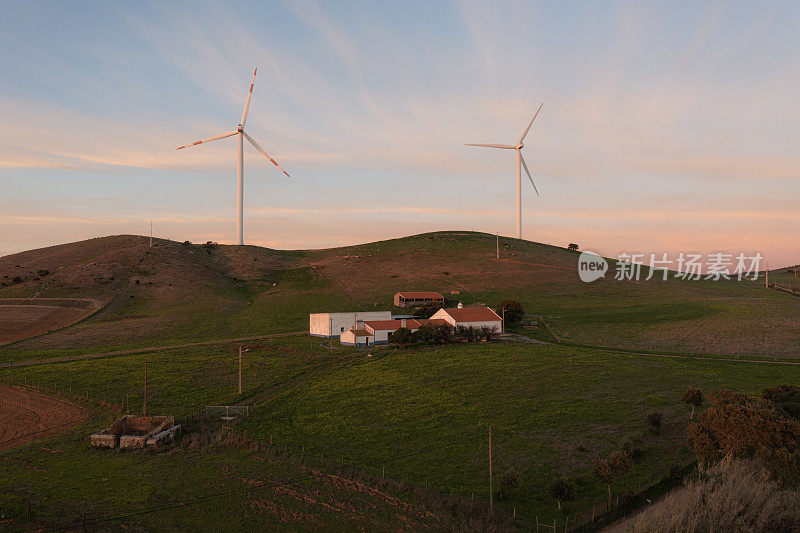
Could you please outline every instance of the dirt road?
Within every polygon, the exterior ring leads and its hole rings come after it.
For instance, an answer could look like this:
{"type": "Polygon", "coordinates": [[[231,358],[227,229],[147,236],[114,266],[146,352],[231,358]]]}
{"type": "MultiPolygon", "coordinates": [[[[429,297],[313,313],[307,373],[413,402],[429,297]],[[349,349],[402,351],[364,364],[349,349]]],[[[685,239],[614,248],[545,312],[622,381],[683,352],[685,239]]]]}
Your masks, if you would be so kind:
{"type": "Polygon", "coordinates": [[[9,386],[0,384],[0,451],[40,439],[46,436],[63,431],[85,420],[87,415],[82,408],[65,400],[29,390],[21,387],[9,386]]]}

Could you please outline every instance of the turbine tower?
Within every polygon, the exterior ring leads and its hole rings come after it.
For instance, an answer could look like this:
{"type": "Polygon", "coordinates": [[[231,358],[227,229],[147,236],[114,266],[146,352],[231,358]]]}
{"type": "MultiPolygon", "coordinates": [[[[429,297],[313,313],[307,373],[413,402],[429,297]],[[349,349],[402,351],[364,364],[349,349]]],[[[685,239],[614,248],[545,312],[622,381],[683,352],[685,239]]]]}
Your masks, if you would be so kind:
{"type": "Polygon", "coordinates": [[[494,144],[466,144],[466,146],[471,146],[495,148],[506,149],[515,149],[517,157],[516,172],[516,189],[517,211],[517,228],[518,238],[522,239],[522,212],[521,189],[521,167],[523,167],[537,195],[539,194],[533,181],[521,151],[524,146],[523,142],[538,114],[542,107],[542,103],[520,138],[516,145],[494,144]]]}
{"type": "Polygon", "coordinates": [[[291,177],[254,139],[245,132],[244,128],[248,113],[254,85],[257,68],[254,71],[253,77],[246,100],[242,116],[241,121],[236,130],[195,142],[189,145],[182,146],[177,148],[178,150],[225,138],[238,134],[237,180],[237,239],[239,245],[243,245],[243,138],[246,138],[252,145],[257,150],[284,173],[287,177],[291,177]]]}

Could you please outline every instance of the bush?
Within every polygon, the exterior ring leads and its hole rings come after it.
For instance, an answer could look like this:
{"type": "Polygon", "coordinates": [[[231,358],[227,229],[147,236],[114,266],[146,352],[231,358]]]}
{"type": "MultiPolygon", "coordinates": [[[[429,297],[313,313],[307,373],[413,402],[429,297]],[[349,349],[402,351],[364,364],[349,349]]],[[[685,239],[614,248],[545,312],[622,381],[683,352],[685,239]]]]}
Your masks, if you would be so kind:
{"type": "Polygon", "coordinates": [[[655,412],[655,411],[648,414],[646,418],[652,432],[657,434],[660,432],[662,423],[662,416],[660,412],[655,412]]]}
{"type": "Polygon", "coordinates": [[[760,398],[753,398],[743,394],[725,390],[710,392],[709,399],[712,406],[699,414],[696,422],[689,427],[688,442],[695,452],[699,461],[717,461],[728,455],[737,458],[759,458],[775,476],[787,483],[796,484],[800,481],[800,421],[786,416],[770,401],[760,398]]]}
{"type": "Polygon", "coordinates": [[[436,332],[436,327],[428,324],[423,324],[416,332],[417,336],[420,340],[426,344],[432,344],[435,342],[436,332]]]}
{"type": "Polygon", "coordinates": [[[562,511],[562,502],[570,502],[574,500],[576,491],[574,484],[564,478],[557,478],[548,488],[548,492],[553,498],[557,500],[558,510],[562,511]]]}
{"type": "Polygon", "coordinates": [[[784,384],[772,388],[768,388],[763,391],[762,397],[767,400],[778,406],[783,413],[788,416],[796,419],[800,419],[800,387],[793,385],[784,384]]]}
{"type": "Polygon", "coordinates": [[[484,325],[479,328],[479,337],[486,341],[490,341],[498,335],[499,333],[495,327],[484,325]]]}
{"type": "Polygon", "coordinates": [[[686,404],[692,406],[692,411],[690,416],[690,420],[693,419],[695,408],[701,406],[704,400],[704,396],[701,389],[693,387],[689,387],[683,394],[682,399],[686,404]]]}
{"type": "Polygon", "coordinates": [[[44,277],[50,274],[49,270],[43,269],[39,269],[37,273],[40,277],[44,277]]]}
{"type": "Polygon", "coordinates": [[[496,310],[497,314],[504,318],[505,324],[515,324],[521,322],[525,314],[524,308],[520,302],[513,300],[507,299],[500,303],[500,304],[496,310]]]}
{"type": "Polygon", "coordinates": [[[15,276],[12,280],[13,283],[15,284],[19,284],[23,282],[23,280],[21,277],[17,276],[15,276]]]}
{"type": "Polygon", "coordinates": [[[571,251],[578,251],[579,247],[578,244],[572,243],[571,242],[568,246],[568,250],[571,251]]]}
{"type": "Polygon", "coordinates": [[[393,344],[398,344],[402,346],[414,343],[416,339],[416,337],[410,329],[402,327],[393,332],[389,337],[389,342],[393,344]]]}
{"type": "Polygon", "coordinates": [[[434,342],[437,343],[444,344],[453,342],[455,339],[455,331],[454,327],[447,323],[435,326],[434,333],[434,342]]]}
{"type": "Polygon", "coordinates": [[[509,470],[500,478],[499,483],[498,497],[501,499],[506,499],[518,488],[520,483],[518,474],[513,470],[509,470]]]}

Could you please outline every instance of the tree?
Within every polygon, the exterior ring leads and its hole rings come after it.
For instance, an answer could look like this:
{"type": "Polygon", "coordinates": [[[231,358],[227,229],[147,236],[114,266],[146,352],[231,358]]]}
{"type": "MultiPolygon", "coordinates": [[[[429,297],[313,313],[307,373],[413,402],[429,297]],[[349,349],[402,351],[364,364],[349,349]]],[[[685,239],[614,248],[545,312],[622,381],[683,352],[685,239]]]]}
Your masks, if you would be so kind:
{"type": "Polygon", "coordinates": [[[416,308],[413,313],[414,316],[426,319],[429,319],[434,314],[441,309],[442,309],[443,305],[438,303],[430,303],[420,307],[416,308]]]}
{"type": "Polygon", "coordinates": [[[434,330],[434,335],[433,339],[435,343],[447,344],[453,342],[454,338],[454,330],[453,326],[448,323],[437,325],[434,330]]]}
{"type": "Polygon", "coordinates": [[[595,462],[595,467],[594,472],[596,476],[607,485],[609,502],[609,507],[611,504],[611,483],[617,477],[631,470],[635,464],[629,453],[623,450],[614,451],[607,459],[600,459],[595,462]]]}
{"type": "Polygon", "coordinates": [[[571,242],[568,246],[568,250],[571,251],[578,251],[579,247],[578,244],[572,243],[571,242]]]}
{"type": "Polygon", "coordinates": [[[714,390],[709,395],[710,407],[700,413],[696,422],[689,427],[688,442],[695,452],[699,461],[716,461],[726,456],[738,458],[757,458],[777,477],[786,483],[793,484],[800,482],[800,421],[788,417],[771,401],[760,398],[754,398],[741,393],[725,390],[714,390]]]}
{"type": "Polygon", "coordinates": [[[692,420],[695,412],[695,408],[701,406],[704,400],[704,396],[702,390],[698,388],[693,387],[689,387],[684,393],[682,399],[687,405],[691,405],[692,409],[690,417],[690,420],[692,420]]]}
{"type": "Polygon", "coordinates": [[[390,334],[389,338],[389,342],[393,344],[398,344],[402,347],[414,343],[416,339],[414,334],[409,328],[401,327],[390,334]]]}
{"type": "Polygon", "coordinates": [[[513,300],[507,299],[502,301],[496,310],[497,314],[504,318],[505,324],[513,324],[521,322],[525,314],[524,308],[520,302],[513,300]]]}
{"type": "Polygon", "coordinates": [[[426,344],[432,344],[435,342],[436,334],[436,327],[432,325],[428,324],[423,324],[417,331],[417,337],[426,344]]]}
{"type": "Polygon", "coordinates": [[[562,502],[570,502],[574,500],[576,491],[575,486],[573,483],[564,478],[557,478],[548,488],[548,493],[555,499],[556,499],[559,511],[562,511],[562,502]]]}

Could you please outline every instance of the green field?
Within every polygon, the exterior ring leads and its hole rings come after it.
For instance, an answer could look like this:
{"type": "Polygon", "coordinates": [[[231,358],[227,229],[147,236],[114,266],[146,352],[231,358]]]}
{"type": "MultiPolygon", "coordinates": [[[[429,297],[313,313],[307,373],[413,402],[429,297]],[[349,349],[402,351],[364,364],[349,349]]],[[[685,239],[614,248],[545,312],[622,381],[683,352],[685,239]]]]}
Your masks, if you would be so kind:
{"type": "Polygon", "coordinates": [[[154,529],[215,529],[219,515],[235,515],[229,529],[250,525],[310,529],[324,525],[337,529],[464,528],[488,499],[488,431],[492,426],[495,483],[513,471],[520,485],[494,501],[503,515],[550,522],[561,515],[546,488],[558,475],[575,479],[578,491],[573,513],[604,500],[605,489],[591,474],[593,461],[623,446],[636,452],[636,468],[613,486],[616,494],[660,480],[673,465],[684,466],[692,460],[684,439],[689,410],[679,400],[687,385],[755,392],[780,383],[800,384],[800,365],[747,363],[743,359],[796,360],[800,352],[800,299],[753,282],[670,281],[581,283],[576,276],[576,255],[561,248],[501,238],[501,261],[494,260],[494,236],[467,232],[443,232],[331,250],[283,252],[254,247],[205,247],[162,241],[151,250],[137,237],[112,237],[0,258],[0,272],[23,272],[24,282],[0,287],[0,298],[31,295],[105,298],[108,307],[90,318],[65,329],[0,348],[0,362],[100,353],[114,350],[308,330],[308,312],[389,309],[396,290],[438,290],[456,302],[496,304],[506,297],[521,300],[530,316],[548,323],[548,329],[516,331],[560,344],[499,343],[375,350],[371,352],[340,347],[304,335],[251,341],[244,358],[244,394],[236,395],[236,344],[165,349],[149,353],[0,369],[0,379],[31,383],[91,397],[92,419],[82,428],[3,453],[0,475],[10,481],[0,492],[0,508],[13,518],[10,528],[26,523],[29,504],[38,523],[57,526],[86,513],[94,518],[123,516],[115,523],[154,529]],[[108,423],[114,415],[93,400],[105,398],[135,411],[142,407],[144,362],[148,366],[148,411],[186,417],[209,404],[250,404],[252,417],[235,429],[259,443],[258,450],[216,443],[189,446],[190,436],[166,453],[108,453],[90,449],[85,436],[108,423]],[[368,492],[317,478],[296,484],[297,494],[264,486],[306,476],[312,463],[321,472],[359,479],[408,504],[403,511],[368,492]],[[646,414],[660,411],[664,424],[658,435],[648,429],[646,414]],[[635,355],[631,351],[718,358],[700,359],[635,355]],[[131,514],[167,505],[169,517],[157,512],[131,514]],[[52,273],[34,280],[41,268],[52,273]]]}

